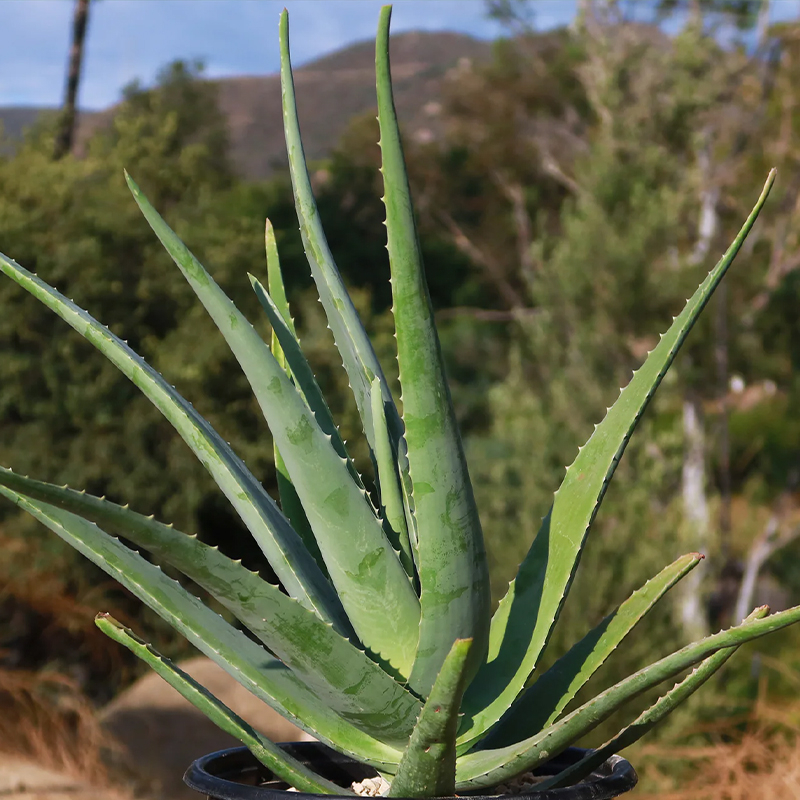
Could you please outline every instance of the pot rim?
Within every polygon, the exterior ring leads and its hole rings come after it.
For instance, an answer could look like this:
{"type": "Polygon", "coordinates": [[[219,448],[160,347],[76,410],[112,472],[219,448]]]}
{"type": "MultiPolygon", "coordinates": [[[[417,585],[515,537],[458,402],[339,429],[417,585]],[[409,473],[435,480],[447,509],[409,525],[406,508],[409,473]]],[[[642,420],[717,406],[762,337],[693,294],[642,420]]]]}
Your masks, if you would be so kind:
{"type": "MultiPolygon", "coordinates": [[[[354,800],[352,795],[323,795],[290,791],[282,781],[279,785],[249,785],[232,779],[249,772],[252,777],[259,772],[266,777],[271,774],[246,747],[241,746],[210,753],[194,761],[183,776],[184,783],[196,791],[219,800],[280,800],[354,800]]],[[[513,794],[521,800],[609,800],[631,790],[639,780],[631,763],[619,755],[613,755],[587,778],[572,786],[538,792],[534,791],[513,794]]],[[[315,762],[326,761],[330,765],[341,767],[355,765],[372,773],[372,769],[318,742],[279,743],[280,747],[313,768],[315,762]]],[[[584,755],[588,750],[571,747],[539,769],[540,774],[555,774],[584,755]]],[[[466,793],[453,798],[440,798],[435,800],[459,800],[462,796],[472,800],[490,800],[504,795],[466,793]]]]}

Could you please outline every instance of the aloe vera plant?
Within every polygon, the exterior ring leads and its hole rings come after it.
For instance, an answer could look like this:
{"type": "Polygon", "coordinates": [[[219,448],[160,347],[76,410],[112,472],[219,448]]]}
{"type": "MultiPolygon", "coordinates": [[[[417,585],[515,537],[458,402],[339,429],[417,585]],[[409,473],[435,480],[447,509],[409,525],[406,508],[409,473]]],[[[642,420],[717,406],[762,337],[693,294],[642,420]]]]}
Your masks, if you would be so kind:
{"type": "MultiPolygon", "coordinates": [[[[274,233],[266,223],[267,281],[249,276],[272,329],[270,342],[264,341],[126,175],[129,187],[144,216],[219,328],[246,375],[273,435],[280,497],[279,507],[220,436],[165,379],[93,317],[11,259],[0,255],[0,268],[99,349],[155,404],[214,478],[262,550],[282,585],[272,585],[195,537],[107,500],[0,469],[0,493],[27,511],[124,585],[260,699],[332,748],[373,767],[390,782],[389,796],[426,797],[488,789],[545,763],[644,691],[696,668],[605,746],[541,785],[558,786],[580,780],[612,752],[635,741],[710,677],[741,644],[800,620],[800,607],[771,615],[763,607],[739,624],[651,664],[571,711],[564,710],[584,684],[663,595],[700,562],[702,555],[687,553],[651,579],[544,672],[538,668],[605,491],[634,428],[692,326],[730,265],[766,200],[774,173],[730,248],[696,291],[595,430],[571,466],[509,591],[491,616],[488,576],[481,529],[447,382],[421,259],[391,87],[389,59],[389,6],[382,10],[375,53],[387,233],[402,399],[400,411],[339,273],[320,224],[302,149],[289,56],[287,12],[280,17],[284,125],[295,200],[305,252],[355,399],[375,466],[376,503],[358,474],[298,341],[284,291],[274,233]],[[119,535],[185,574],[229,610],[256,638],[237,630],[146,559],[119,541],[119,535]]],[[[211,719],[243,742],[274,773],[302,791],[347,794],[272,744],[189,677],[108,615],[100,614],[96,624],[109,636],[134,652],[211,719]]]]}

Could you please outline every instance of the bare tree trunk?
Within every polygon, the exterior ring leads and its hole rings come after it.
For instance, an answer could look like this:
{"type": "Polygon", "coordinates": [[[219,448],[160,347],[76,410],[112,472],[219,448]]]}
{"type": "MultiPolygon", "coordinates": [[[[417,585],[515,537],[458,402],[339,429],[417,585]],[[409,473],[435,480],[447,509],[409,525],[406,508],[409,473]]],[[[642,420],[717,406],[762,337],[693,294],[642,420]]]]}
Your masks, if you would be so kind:
{"type": "Polygon", "coordinates": [[[795,468],[790,471],[785,490],[775,503],[771,514],[763,530],[753,542],[747,555],[735,607],[735,622],[743,619],[752,609],[758,577],[763,566],[776,552],[797,539],[800,534],[800,526],[794,525],[786,526],[785,521],[793,506],[792,497],[800,479],[800,471],[795,468]]]}
{"type": "Polygon", "coordinates": [[[512,206],[514,223],[516,231],[518,259],[523,275],[528,286],[533,285],[534,280],[535,266],[532,249],[533,243],[532,223],[526,206],[524,189],[521,184],[506,177],[499,170],[495,170],[492,177],[495,183],[512,206]]]}
{"type": "Polygon", "coordinates": [[[58,127],[56,134],[53,156],[54,160],[58,160],[71,151],[73,143],[77,112],[76,105],[88,18],[90,0],[76,0],[73,22],[72,41],[70,50],[65,95],[58,127]]]}
{"type": "Polygon", "coordinates": [[[712,131],[706,128],[702,135],[702,144],[697,155],[698,166],[702,185],[700,191],[700,216],[698,224],[698,237],[690,258],[690,264],[699,264],[706,259],[718,229],[718,207],[720,191],[718,186],[713,183],[712,166],[712,131]]]}
{"type": "Polygon", "coordinates": [[[762,566],[771,554],[770,544],[778,532],[779,520],[777,514],[772,514],[763,532],[752,545],[746,561],[734,611],[734,620],[738,622],[746,617],[752,607],[757,579],[762,566]]]}
{"type": "MultiPolygon", "coordinates": [[[[728,299],[727,283],[723,281],[717,289],[715,298],[714,357],[716,372],[716,392],[719,408],[717,443],[719,462],[720,501],[719,524],[721,559],[723,566],[727,563],[730,551],[729,544],[731,524],[731,490],[729,416],[727,400],[729,378],[728,333],[728,299]]],[[[719,215],[718,210],[720,190],[714,181],[712,163],[712,140],[711,131],[707,130],[703,132],[703,142],[698,154],[698,164],[703,184],[700,195],[701,206],[697,242],[690,260],[698,265],[708,257],[719,226],[719,215]]]]}
{"type": "Polygon", "coordinates": [[[770,5],[770,0],[762,0],[759,10],[756,27],[756,44],[758,51],[763,51],[764,45],[767,39],[769,24],[771,10],[770,5]]]}
{"type": "Polygon", "coordinates": [[[724,566],[730,561],[731,513],[732,490],[730,456],[730,416],[728,404],[729,370],[728,303],[727,283],[723,282],[717,289],[715,316],[715,335],[714,352],[717,377],[717,391],[719,407],[718,430],[719,483],[720,491],[719,528],[721,561],[724,566]]]}
{"type": "MultiPolygon", "coordinates": [[[[687,393],[683,405],[684,452],[682,474],[682,490],[684,529],[694,548],[702,552],[709,547],[709,513],[706,495],[705,444],[702,408],[699,396],[687,393]]],[[[676,586],[679,596],[679,618],[686,638],[693,641],[709,634],[707,612],[702,590],[705,572],[704,565],[700,565],[676,586]]]]}
{"type": "MultiPolygon", "coordinates": [[[[696,392],[686,392],[683,404],[683,437],[682,496],[684,532],[692,548],[704,553],[710,545],[709,512],[706,490],[706,445],[701,397],[696,392]]],[[[705,129],[697,158],[701,183],[700,196],[700,211],[697,241],[690,257],[690,264],[701,264],[709,254],[719,226],[718,207],[720,191],[712,176],[711,130],[705,129]]],[[[679,584],[679,617],[686,639],[695,640],[709,634],[708,612],[703,591],[707,568],[701,564],[679,584]]],[[[727,350],[723,359],[727,365],[727,350]]],[[[723,314],[726,305],[722,302],[723,314]]]]}

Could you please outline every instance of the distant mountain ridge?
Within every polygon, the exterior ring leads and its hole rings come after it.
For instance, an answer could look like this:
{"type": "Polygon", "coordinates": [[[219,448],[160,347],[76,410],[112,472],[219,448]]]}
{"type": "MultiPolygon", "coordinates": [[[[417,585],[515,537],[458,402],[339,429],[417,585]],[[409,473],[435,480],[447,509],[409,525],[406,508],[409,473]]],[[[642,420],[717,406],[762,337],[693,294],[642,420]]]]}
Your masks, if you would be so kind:
{"type": "MultiPolygon", "coordinates": [[[[374,42],[363,41],[322,57],[294,71],[298,106],[306,154],[310,160],[324,158],[336,144],[350,120],[375,108],[374,64],[374,42]]],[[[401,123],[413,135],[429,139],[438,133],[437,114],[443,81],[448,71],[468,62],[479,64],[490,59],[492,43],[458,33],[417,31],[400,34],[392,38],[391,54],[396,106],[401,123]]],[[[265,76],[247,76],[214,80],[218,87],[220,108],[227,119],[233,160],[239,174],[248,180],[265,179],[286,160],[282,121],[280,77],[274,74],[265,76]]],[[[40,115],[54,109],[0,107],[0,121],[9,140],[18,141],[26,128],[33,124],[40,115]]],[[[79,117],[77,140],[79,147],[98,127],[108,124],[114,113],[113,107],[100,112],[82,112],[79,117]]]]}

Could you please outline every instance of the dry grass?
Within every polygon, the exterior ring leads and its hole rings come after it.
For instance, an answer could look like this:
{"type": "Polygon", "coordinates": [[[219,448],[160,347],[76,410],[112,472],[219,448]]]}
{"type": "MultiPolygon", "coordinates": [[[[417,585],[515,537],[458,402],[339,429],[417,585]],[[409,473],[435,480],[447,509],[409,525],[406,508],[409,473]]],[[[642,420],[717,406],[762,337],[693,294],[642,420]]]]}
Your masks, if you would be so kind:
{"type": "Polygon", "coordinates": [[[800,800],[800,701],[768,699],[765,682],[759,697],[748,717],[729,718],[722,723],[693,730],[691,734],[704,733],[708,744],[697,746],[678,746],[667,744],[644,746],[638,752],[636,761],[643,774],[643,791],[636,793],[639,798],[653,800],[756,800],[762,798],[773,800],[800,800]]]}
{"type": "Polygon", "coordinates": [[[110,786],[112,782],[107,765],[109,755],[113,755],[114,749],[107,733],[102,728],[91,705],[73,682],[63,676],[0,669],[0,753],[14,755],[95,786],[110,786]]]}
{"type": "Polygon", "coordinates": [[[648,767],[648,785],[661,784],[671,788],[661,789],[652,794],[640,793],[638,797],[662,800],[753,800],[757,798],[769,798],[773,800],[800,800],[800,749],[795,741],[785,740],[780,742],[765,740],[756,733],[747,733],[737,743],[719,744],[697,748],[671,748],[670,754],[660,753],[659,758],[663,765],[669,760],[681,762],[679,772],[685,772],[687,767],[697,772],[694,777],[684,782],[680,790],[673,789],[674,779],[666,770],[660,773],[658,768],[648,767]]]}
{"type": "Polygon", "coordinates": [[[107,610],[127,625],[135,624],[125,606],[126,596],[111,579],[91,579],[72,568],[74,562],[55,551],[36,558],[35,548],[24,537],[8,535],[0,528],[0,551],[4,552],[0,571],[0,669],[69,675],[78,685],[79,689],[96,703],[107,702],[109,696],[134,679],[139,662],[101,632],[93,622],[98,609],[107,610]]]}

